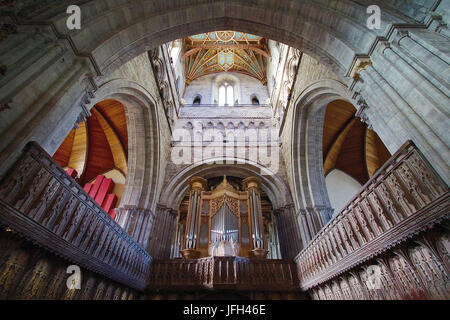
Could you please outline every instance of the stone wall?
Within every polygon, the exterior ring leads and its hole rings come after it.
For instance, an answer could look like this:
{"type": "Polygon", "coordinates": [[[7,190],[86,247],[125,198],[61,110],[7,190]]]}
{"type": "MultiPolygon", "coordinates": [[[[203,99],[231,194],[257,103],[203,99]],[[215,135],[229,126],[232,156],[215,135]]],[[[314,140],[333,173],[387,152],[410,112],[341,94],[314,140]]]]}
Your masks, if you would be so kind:
{"type": "Polygon", "coordinates": [[[194,97],[201,96],[201,104],[218,104],[218,88],[220,83],[228,81],[228,83],[233,84],[236,104],[252,104],[252,97],[256,96],[261,104],[268,104],[268,95],[267,86],[263,85],[260,81],[250,76],[233,72],[229,72],[225,73],[213,74],[203,76],[195,80],[186,87],[183,97],[186,105],[193,104],[194,97]]]}
{"type": "MultiPolygon", "coordinates": [[[[170,128],[164,113],[163,104],[161,100],[150,61],[147,53],[144,53],[139,56],[129,61],[114,72],[108,79],[127,79],[132,80],[143,86],[152,96],[157,101],[156,106],[159,117],[159,136],[158,147],[160,148],[159,171],[159,180],[157,185],[161,185],[164,180],[164,174],[168,159],[169,159],[169,147],[172,136],[170,128]]],[[[158,194],[158,188],[154,191],[158,194]]],[[[157,199],[158,195],[155,196],[157,199]]]]}
{"type": "Polygon", "coordinates": [[[313,58],[303,53],[301,60],[294,87],[291,93],[291,98],[285,116],[284,124],[282,122],[281,133],[282,153],[288,176],[288,181],[292,192],[294,192],[292,177],[291,172],[292,174],[292,148],[291,144],[292,140],[292,129],[294,116],[293,114],[295,102],[305,89],[311,84],[319,80],[326,79],[332,79],[337,80],[338,78],[331,70],[313,58]]]}

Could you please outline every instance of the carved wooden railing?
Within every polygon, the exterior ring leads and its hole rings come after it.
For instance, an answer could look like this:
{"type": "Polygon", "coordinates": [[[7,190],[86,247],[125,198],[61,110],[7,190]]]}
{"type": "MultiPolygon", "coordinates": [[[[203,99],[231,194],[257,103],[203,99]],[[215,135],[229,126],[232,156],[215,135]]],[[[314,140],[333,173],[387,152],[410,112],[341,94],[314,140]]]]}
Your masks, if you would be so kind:
{"type": "Polygon", "coordinates": [[[11,228],[28,239],[66,259],[85,268],[103,275],[130,287],[141,290],[145,288],[146,281],[152,259],[93,199],[36,143],[29,143],[26,147],[23,155],[9,173],[0,183],[0,223],[11,228]]]}
{"type": "Polygon", "coordinates": [[[295,258],[301,289],[307,290],[325,282],[375,257],[435,224],[450,218],[449,190],[447,185],[438,177],[413,143],[409,141],[386,163],[377,172],[363,188],[361,192],[354,197],[341,212],[334,217],[295,258]]]}
{"type": "Polygon", "coordinates": [[[244,290],[257,290],[294,291],[298,290],[298,283],[295,264],[287,260],[252,259],[237,257],[210,257],[206,258],[189,260],[185,259],[161,260],[156,260],[152,263],[148,289],[151,290],[158,290],[163,289],[174,290],[178,289],[185,290],[206,288],[244,290]]]}
{"type": "Polygon", "coordinates": [[[212,108],[219,107],[254,107],[271,107],[271,105],[265,104],[235,104],[231,106],[229,105],[210,104],[184,104],[183,107],[208,107],[212,108]]]}

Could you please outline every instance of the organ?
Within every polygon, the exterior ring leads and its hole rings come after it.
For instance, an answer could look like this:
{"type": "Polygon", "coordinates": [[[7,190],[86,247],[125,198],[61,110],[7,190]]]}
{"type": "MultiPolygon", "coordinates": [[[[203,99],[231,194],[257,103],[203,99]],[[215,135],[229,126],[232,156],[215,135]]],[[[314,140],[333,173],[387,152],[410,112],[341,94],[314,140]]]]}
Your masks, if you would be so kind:
{"type": "Polygon", "coordinates": [[[264,236],[260,191],[260,180],[254,176],[243,180],[243,191],[236,190],[224,176],[223,180],[214,190],[207,191],[207,181],[200,177],[192,177],[189,181],[190,190],[188,212],[182,252],[183,258],[190,259],[211,256],[236,256],[258,258],[266,258],[268,253],[267,246],[264,236]]]}

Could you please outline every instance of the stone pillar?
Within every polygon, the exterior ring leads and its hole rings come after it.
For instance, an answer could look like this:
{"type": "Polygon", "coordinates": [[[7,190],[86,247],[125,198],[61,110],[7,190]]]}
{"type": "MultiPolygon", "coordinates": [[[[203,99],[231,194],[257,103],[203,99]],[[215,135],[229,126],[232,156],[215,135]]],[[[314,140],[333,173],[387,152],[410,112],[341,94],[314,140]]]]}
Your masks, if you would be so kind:
{"type": "Polygon", "coordinates": [[[251,232],[252,246],[253,248],[250,255],[256,258],[266,258],[268,251],[265,247],[264,239],[264,235],[261,204],[260,195],[260,180],[255,177],[250,177],[243,180],[244,189],[248,192],[249,196],[249,211],[251,223],[251,232]]]}
{"type": "Polygon", "coordinates": [[[124,206],[124,207],[115,209],[117,216],[116,221],[131,237],[143,247],[146,248],[149,241],[150,236],[150,232],[152,228],[153,223],[155,214],[151,210],[147,209],[142,209],[135,206],[124,206]]]}
{"type": "Polygon", "coordinates": [[[297,215],[299,227],[300,227],[301,236],[303,247],[306,247],[308,244],[314,237],[322,228],[325,224],[325,218],[331,215],[334,209],[328,208],[317,208],[312,208],[300,209],[297,215]]]}
{"type": "Polygon", "coordinates": [[[407,140],[412,140],[429,160],[434,168],[447,184],[450,179],[447,160],[449,156],[446,118],[449,90],[449,86],[445,82],[441,70],[447,69],[450,59],[444,51],[446,38],[436,33],[431,33],[425,30],[396,30],[387,41],[379,41],[371,57],[356,63],[352,74],[355,80],[355,87],[369,106],[368,111],[373,129],[377,132],[389,150],[393,153],[407,140]]]}
{"type": "Polygon", "coordinates": [[[173,239],[174,239],[176,222],[178,213],[176,210],[161,205],[157,205],[155,222],[154,223],[151,234],[151,238],[149,244],[149,251],[151,255],[155,258],[160,259],[169,259],[171,255],[171,251],[173,239]]]}
{"type": "Polygon", "coordinates": [[[302,247],[302,240],[300,234],[299,225],[296,216],[294,204],[291,204],[286,206],[275,211],[276,218],[280,244],[281,254],[284,259],[293,258],[301,251],[302,247]]]}
{"type": "Polygon", "coordinates": [[[185,259],[194,259],[199,258],[200,252],[196,250],[197,246],[198,229],[199,225],[200,213],[200,208],[201,192],[205,190],[207,186],[207,181],[200,177],[193,177],[189,180],[190,190],[189,208],[186,226],[185,238],[184,243],[184,249],[182,250],[182,254],[185,259]]]}

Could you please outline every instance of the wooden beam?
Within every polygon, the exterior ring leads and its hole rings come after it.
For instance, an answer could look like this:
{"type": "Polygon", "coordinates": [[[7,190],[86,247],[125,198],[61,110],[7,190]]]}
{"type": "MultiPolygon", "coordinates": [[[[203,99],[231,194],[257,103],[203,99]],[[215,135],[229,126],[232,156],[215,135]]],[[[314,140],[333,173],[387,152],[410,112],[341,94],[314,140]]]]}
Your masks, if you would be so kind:
{"type": "Polygon", "coordinates": [[[80,177],[82,177],[86,168],[88,147],[88,130],[86,122],[82,122],[78,124],[78,129],[75,130],[75,135],[73,141],[72,152],[71,150],[70,158],[68,163],[68,167],[75,169],[78,173],[80,177]]]}
{"type": "Polygon", "coordinates": [[[120,139],[119,135],[111,124],[108,120],[102,113],[99,109],[94,106],[91,110],[96,117],[105,134],[113,156],[114,164],[120,171],[126,175],[127,169],[127,159],[125,149],[120,139]]]}
{"type": "Polygon", "coordinates": [[[349,131],[350,131],[354,124],[357,120],[357,118],[353,118],[347,124],[340,132],[327,153],[324,163],[324,172],[326,176],[332,169],[334,169],[339,156],[340,151],[349,131]]]}
{"type": "Polygon", "coordinates": [[[365,160],[367,171],[370,179],[380,167],[390,158],[390,154],[375,131],[368,129],[367,128],[365,138],[365,160]]]}

